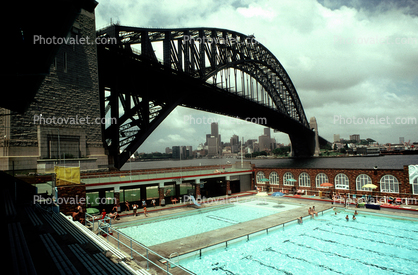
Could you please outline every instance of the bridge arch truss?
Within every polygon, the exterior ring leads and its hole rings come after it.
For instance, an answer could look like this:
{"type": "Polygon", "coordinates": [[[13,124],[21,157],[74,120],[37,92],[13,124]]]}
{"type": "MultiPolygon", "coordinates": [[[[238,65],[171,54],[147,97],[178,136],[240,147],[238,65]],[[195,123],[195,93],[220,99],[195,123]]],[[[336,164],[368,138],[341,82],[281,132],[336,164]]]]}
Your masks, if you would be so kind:
{"type": "Polygon", "coordinates": [[[110,149],[116,167],[120,168],[127,159],[129,154],[135,151],[146,138],[177,105],[235,117],[245,117],[245,113],[251,114],[248,107],[245,112],[237,109],[229,112],[221,103],[202,104],[191,101],[189,97],[195,97],[199,94],[210,101],[208,94],[234,100],[253,109],[259,109],[258,113],[269,113],[271,117],[278,117],[265,126],[287,133],[301,144],[300,133],[309,136],[309,141],[293,150],[296,155],[311,155],[313,134],[310,128],[297,92],[288,74],[275,56],[252,36],[224,29],[208,28],[186,28],[172,29],[142,28],[114,25],[96,32],[99,37],[117,38],[117,45],[99,45],[99,73],[102,96],[104,104],[102,116],[109,116],[109,109],[112,117],[118,117],[118,124],[105,126],[105,140],[110,149]],[[146,78],[148,83],[133,83],[139,74],[145,75],[153,70],[161,77],[153,82],[150,74],[146,78]],[[157,91],[150,92],[155,81],[164,86],[157,91]],[[177,82],[177,89],[163,85],[170,80],[177,82]],[[176,90],[170,94],[161,90],[176,90]],[[124,113],[118,112],[121,106],[124,113]],[[160,81],[164,75],[166,80],[160,81]],[[143,66],[141,70],[136,68],[143,66]]]}

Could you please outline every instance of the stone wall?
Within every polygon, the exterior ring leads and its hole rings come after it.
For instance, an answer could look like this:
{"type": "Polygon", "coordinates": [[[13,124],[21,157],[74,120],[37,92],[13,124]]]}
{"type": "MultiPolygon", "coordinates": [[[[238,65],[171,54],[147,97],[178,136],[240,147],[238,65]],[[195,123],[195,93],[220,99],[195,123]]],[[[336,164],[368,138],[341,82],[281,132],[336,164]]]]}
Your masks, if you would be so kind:
{"type": "MultiPolygon", "coordinates": [[[[95,28],[95,15],[83,10],[77,18],[69,35],[74,38],[88,38],[90,44],[62,44],[56,55],[55,61],[51,65],[49,74],[45,78],[32,103],[24,114],[12,112],[10,116],[0,116],[0,169],[5,170],[11,169],[11,158],[17,156],[25,157],[32,160],[24,162],[15,163],[15,169],[36,169],[36,159],[53,158],[46,148],[51,144],[56,147],[58,132],[66,138],[61,145],[62,152],[69,151],[67,156],[80,157],[93,157],[98,160],[96,167],[107,168],[108,161],[105,152],[102,139],[102,124],[94,119],[100,118],[100,105],[98,75],[97,52],[96,46],[93,42],[96,37],[95,28]],[[51,138],[48,143],[47,136],[56,136],[51,138]]],[[[8,110],[0,109],[0,114],[6,114],[8,110]]],[[[57,156],[56,150],[51,154],[57,156]]]]}

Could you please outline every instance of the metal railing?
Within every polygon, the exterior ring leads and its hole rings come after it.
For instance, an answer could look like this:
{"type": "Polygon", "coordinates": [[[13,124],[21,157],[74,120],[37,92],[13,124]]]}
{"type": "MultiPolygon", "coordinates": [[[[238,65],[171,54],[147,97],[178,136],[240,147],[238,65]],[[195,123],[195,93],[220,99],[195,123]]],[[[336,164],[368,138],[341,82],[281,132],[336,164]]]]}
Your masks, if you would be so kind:
{"type": "Polygon", "coordinates": [[[101,220],[99,220],[98,227],[98,234],[105,235],[108,242],[109,242],[109,238],[117,243],[117,249],[122,250],[120,249],[124,247],[130,251],[131,259],[135,255],[145,260],[147,264],[146,269],[149,270],[151,264],[155,267],[167,274],[174,274],[170,272],[170,268],[177,267],[183,271],[187,274],[196,274],[166,258],[160,255],[139,242],[133,239],[125,234],[114,228],[108,223],[101,220]],[[150,259],[150,255],[155,256],[160,259],[158,261],[165,265],[165,269],[150,259]],[[145,256],[138,251],[140,249],[145,252],[145,256]]]}
{"type": "MultiPolygon", "coordinates": [[[[224,244],[223,248],[228,248],[228,241],[230,243],[229,244],[239,242],[238,239],[243,239],[240,241],[245,241],[247,242],[251,240],[250,236],[254,235],[258,236],[262,234],[263,234],[264,231],[268,236],[269,232],[270,229],[270,232],[272,228],[274,230],[283,229],[284,231],[285,226],[288,225],[294,224],[298,222],[298,219],[294,219],[289,221],[276,225],[239,236],[228,240],[216,243],[208,246],[193,250],[185,254],[178,256],[180,258],[186,258],[191,257],[193,253],[198,253],[200,259],[202,256],[202,250],[211,250],[221,248],[220,244],[224,244]]],[[[325,212],[331,211],[331,209],[325,209],[327,210],[320,211],[318,214],[324,215],[324,211],[325,212]]],[[[308,215],[303,217],[301,219],[309,217],[311,215],[308,215]]],[[[179,262],[182,260],[180,259],[177,261],[179,262]]]]}
{"type": "Polygon", "coordinates": [[[81,175],[81,179],[88,184],[90,180],[88,179],[94,180],[94,183],[115,182],[135,180],[149,180],[161,178],[179,177],[188,176],[200,175],[207,174],[217,174],[221,175],[225,173],[245,171],[251,171],[251,168],[238,168],[226,167],[220,166],[222,167],[213,167],[204,169],[200,168],[185,168],[169,170],[142,171],[134,171],[130,172],[128,171],[121,173],[109,173],[93,175],[81,175]]]}

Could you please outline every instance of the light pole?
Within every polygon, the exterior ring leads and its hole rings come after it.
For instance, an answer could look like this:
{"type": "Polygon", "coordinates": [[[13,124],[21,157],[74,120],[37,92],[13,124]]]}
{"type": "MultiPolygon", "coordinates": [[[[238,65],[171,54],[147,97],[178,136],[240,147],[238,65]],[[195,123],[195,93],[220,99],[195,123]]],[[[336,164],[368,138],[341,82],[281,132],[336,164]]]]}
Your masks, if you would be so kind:
{"type": "Polygon", "coordinates": [[[241,168],[243,168],[243,155],[242,146],[244,142],[244,137],[242,137],[241,148],[241,168]]]}

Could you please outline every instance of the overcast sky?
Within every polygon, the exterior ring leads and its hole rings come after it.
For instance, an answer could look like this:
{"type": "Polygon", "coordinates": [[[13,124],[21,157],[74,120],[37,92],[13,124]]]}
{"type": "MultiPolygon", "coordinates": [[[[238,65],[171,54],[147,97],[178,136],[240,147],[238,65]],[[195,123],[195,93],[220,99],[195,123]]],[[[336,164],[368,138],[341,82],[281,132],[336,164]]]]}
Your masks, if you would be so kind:
{"type": "MultiPolygon", "coordinates": [[[[347,140],[350,134],[359,134],[361,138],[372,138],[381,143],[398,143],[399,137],[418,142],[418,113],[417,109],[418,95],[418,3],[413,0],[388,1],[372,0],[368,1],[354,0],[289,0],[285,1],[253,0],[148,1],[128,0],[99,0],[96,10],[96,25],[98,29],[115,22],[126,26],[171,28],[178,27],[215,27],[228,29],[247,34],[251,34],[274,54],[284,67],[295,85],[307,117],[316,117],[320,135],[329,141],[333,141],[333,135],[338,134],[347,140]]],[[[218,128],[224,142],[228,142],[233,133],[246,140],[263,134],[263,126],[246,124],[208,113],[177,107],[137,151],[143,152],[162,151],[167,147],[178,145],[192,145],[194,150],[199,143],[204,143],[206,134],[210,133],[210,124],[191,124],[187,120],[201,118],[209,120],[224,119],[218,128]]],[[[278,142],[289,144],[288,135],[281,133],[272,133],[278,142]]]]}

